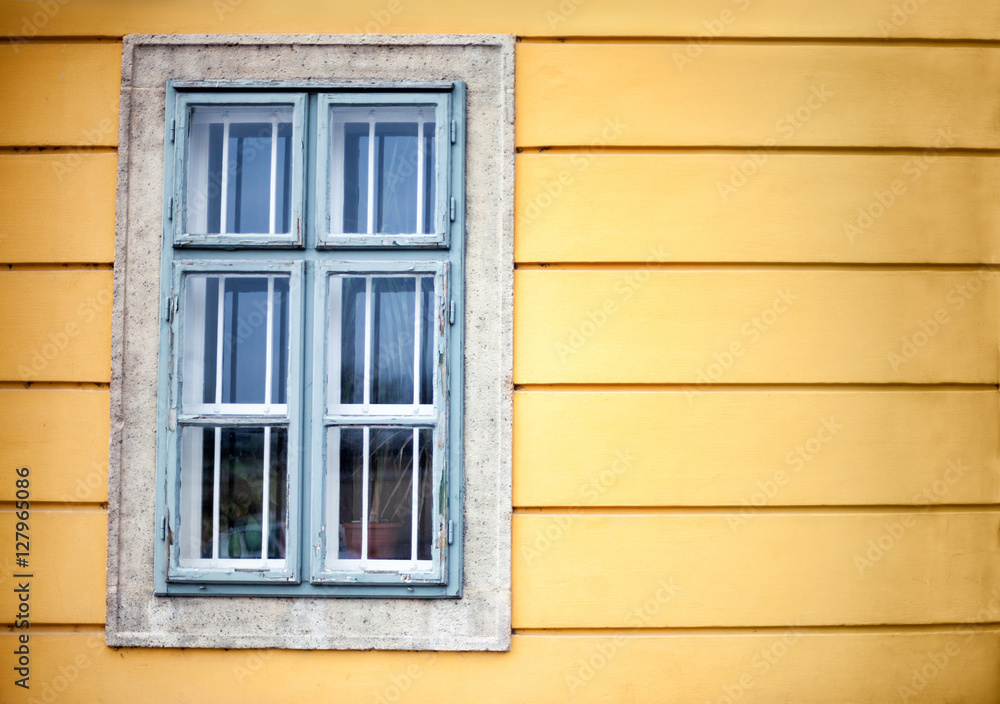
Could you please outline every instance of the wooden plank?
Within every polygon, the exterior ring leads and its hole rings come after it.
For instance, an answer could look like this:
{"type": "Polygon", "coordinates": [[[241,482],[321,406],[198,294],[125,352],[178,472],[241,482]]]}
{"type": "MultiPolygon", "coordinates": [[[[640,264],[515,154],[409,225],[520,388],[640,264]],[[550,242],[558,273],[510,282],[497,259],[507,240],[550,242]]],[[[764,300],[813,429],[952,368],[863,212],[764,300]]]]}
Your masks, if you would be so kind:
{"type": "MultiPolygon", "coordinates": [[[[15,565],[15,535],[18,519],[12,504],[0,511],[0,538],[9,548],[1,560],[4,564],[4,575],[30,574],[29,619],[32,625],[51,624],[103,624],[105,607],[106,527],[106,512],[98,510],[55,511],[32,508],[28,522],[29,554],[27,566],[15,565]]],[[[0,607],[4,624],[12,625],[19,608],[19,596],[11,587],[0,590],[0,607]]],[[[13,484],[13,472],[8,482],[13,484]]]]}
{"type": "MultiPolygon", "coordinates": [[[[515,628],[619,627],[648,600],[661,591],[662,607],[641,623],[646,627],[705,627],[941,623],[974,621],[977,613],[1000,589],[1000,550],[996,537],[1000,524],[1000,512],[921,512],[913,513],[881,512],[830,513],[682,514],[523,514],[515,516],[513,531],[513,623],[515,628]]],[[[1000,609],[988,621],[1000,621],[1000,609]]]]}
{"type": "MultiPolygon", "coordinates": [[[[109,649],[100,632],[33,633],[30,639],[31,690],[41,701],[63,691],[74,701],[102,701],[113,691],[117,700],[169,704],[181,701],[258,702],[274,701],[328,702],[333,691],[341,701],[436,703],[444,690],[451,700],[472,704],[505,701],[606,703],[705,702],[720,704],[736,700],[750,704],[803,701],[819,704],[904,701],[914,704],[932,704],[947,701],[990,704],[1000,696],[1000,637],[995,629],[955,629],[938,631],[815,634],[786,631],[734,635],[604,636],[514,636],[510,653],[327,652],[137,648],[109,649]]],[[[15,689],[14,676],[0,679],[0,698],[19,702],[24,690],[15,689]]],[[[9,665],[16,634],[0,634],[1,663],[9,665]]]]}
{"type": "Polygon", "coordinates": [[[715,383],[928,383],[947,382],[996,383],[997,377],[997,279],[991,271],[903,271],[796,269],[637,269],[521,269],[515,273],[515,383],[673,383],[701,385],[715,383]]]}
{"type": "Polygon", "coordinates": [[[0,380],[39,381],[108,382],[110,378],[110,349],[112,272],[104,270],[40,271],[0,271],[0,380]]]}
{"type": "Polygon", "coordinates": [[[110,153],[78,152],[0,155],[0,262],[9,263],[37,262],[111,263],[114,257],[115,203],[117,156],[110,153]]]}
{"type": "Polygon", "coordinates": [[[519,147],[565,146],[750,146],[921,147],[1000,147],[1000,132],[994,119],[1000,108],[1000,94],[990,88],[1000,82],[1000,51],[995,48],[777,44],[773,45],[715,44],[705,46],[698,57],[678,67],[679,45],[667,44],[560,44],[520,43],[517,49],[516,74],[517,95],[516,142],[519,147]]]}
{"type": "Polygon", "coordinates": [[[515,258],[520,262],[623,262],[627,261],[736,262],[993,263],[1000,252],[1000,158],[977,156],[761,153],[751,154],[687,153],[607,154],[520,153],[517,158],[515,258]]]}
{"type": "Polygon", "coordinates": [[[0,103],[6,107],[0,114],[0,146],[113,146],[117,145],[121,49],[118,43],[20,43],[8,41],[0,45],[0,75],[5,77],[0,83],[0,103]]]}
{"type": "MultiPolygon", "coordinates": [[[[12,468],[28,467],[31,473],[31,494],[34,501],[57,502],[107,502],[108,440],[110,432],[109,391],[94,389],[33,389],[0,389],[0,467],[12,468]]],[[[0,483],[0,501],[13,501],[16,495],[13,482],[0,483]]]]}
{"type": "Polygon", "coordinates": [[[955,0],[945,3],[868,0],[817,0],[806,4],[792,0],[673,0],[669,3],[650,4],[639,0],[625,0],[612,4],[590,3],[579,0],[541,4],[525,0],[508,0],[502,4],[475,6],[455,0],[436,0],[415,5],[402,0],[361,1],[347,0],[332,4],[319,0],[286,0],[280,3],[246,0],[160,0],[148,4],[103,0],[52,0],[48,2],[0,3],[0,29],[6,37],[57,36],[120,36],[132,32],[153,33],[363,33],[505,33],[526,36],[693,36],[693,42],[706,43],[716,36],[784,37],[970,38],[997,39],[1000,15],[990,0],[955,0]]]}
{"type": "Polygon", "coordinates": [[[995,391],[941,391],[597,392],[516,391],[514,398],[514,506],[738,506],[750,516],[759,506],[980,504],[1000,502],[1000,395],[995,391]]]}

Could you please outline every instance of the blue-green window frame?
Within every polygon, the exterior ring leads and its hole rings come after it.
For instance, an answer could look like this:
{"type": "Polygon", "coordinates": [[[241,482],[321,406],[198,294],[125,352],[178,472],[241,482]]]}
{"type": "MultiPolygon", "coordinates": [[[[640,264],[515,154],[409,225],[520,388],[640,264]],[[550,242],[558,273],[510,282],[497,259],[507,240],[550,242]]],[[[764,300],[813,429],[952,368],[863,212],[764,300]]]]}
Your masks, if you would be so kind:
{"type": "Polygon", "coordinates": [[[325,84],[171,81],[167,87],[161,303],[159,413],[154,591],[160,595],[314,597],[460,597],[462,586],[462,418],[463,374],[465,91],[463,82],[402,82],[325,84]],[[435,377],[441,417],[436,423],[435,488],[440,497],[434,570],[428,573],[331,572],[322,565],[329,528],[323,524],[325,445],[324,419],[325,297],[321,295],[327,276],[338,271],[362,274],[427,273],[434,277],[438,364],[435,377]],[[180,426],[197,421],[178,416],[182,367],[183,313],[179,308],[183,277],[191,273],[289,273],[295,293],[290,298],[292,352],[289,367],[288,538],[285,570],[269,573],[253,570],[200,570],[178,567],[178,546],[173,538],[178,528],[180,426]],[[435,221],[444,226],[431,235],[366,238],[330,236],[326,224],[327,160],[325,116],[331,104],[376,105],[433,105],[436,127],[435,221]],[[294,153],[291,237],[195,235],[183,232],[187,122],[183,119],[194,105],[294,105],[294,153]],[[295,155],[301,145],[301,170],[295,155]]]}
{"type": "Polygon", "coordinates": [[[319,226],[317,233],[317,247],[324,248],[340,246],[377,247],[400,245],[411,247],[447,247],[449,243],[451,206],[448,185],[450,174],[451,149],[448,148],[454,124],[449,110],[450,96],[414,93],[376,94],[342,93],[338,94],[323,94],[319,96],[317,144],[325,146],[317,151],[317,173],[329,176],[332,172],[327,145],[330,139],[330,115],[332,107],[397,107],[426,106],[434,110],[436,153],[440,157],[435,160],[435,201],[434,232],[426,235],[385,235],[339,234],[331,232],[331,216],[328,197],[329,183],[328,178],[317,178],[315,200],[317,207],[316,221],[319,226]]]}
{"type": "Polygon", "coordinates": [[[173,180],[174,186],[165,203],[165,212],[171,224],[175,245],[200,247],[256,245],[266,247],[299,247],[303,246],[304,185],[306,180],[305,125],[307,102],[305,94],[242,91],[225,93],[177,93],[174,114],[167,117],[168,147],[172,147],[166,158],[172,167],[171,173],[181,176],[173,180]],[[223,107],[266,107],[289,106],[293,109],[291,184],[290,202],[291,208],[289,233],[275,235],[264,233],[197,234],[188,231],[188,216],[186,167],[190,160],[188,135],[192,110],[197,107],[223,107]]]}

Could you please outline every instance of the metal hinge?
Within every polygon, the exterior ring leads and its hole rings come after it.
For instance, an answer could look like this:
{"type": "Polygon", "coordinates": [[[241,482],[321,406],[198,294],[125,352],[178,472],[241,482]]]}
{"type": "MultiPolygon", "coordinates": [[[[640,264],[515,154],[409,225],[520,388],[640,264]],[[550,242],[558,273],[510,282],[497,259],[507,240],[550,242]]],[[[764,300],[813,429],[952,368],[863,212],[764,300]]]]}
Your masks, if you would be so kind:
{"type": "Polygon", "coordinates": [[[174,312],[176,305],[176,297],[168,297],[165,316],[168,323],[172,323],[173,319],[174,312]]]}
{"type": "Polygon", "coordinates": [[[454,539],[454,521],[449,519],[448,524],[447,538],[449,546],[453,543],[454,539]]]}
{"type": "Polygon", "coordinates": [[[450,220],[454,222],[456,216],[457,205],[456,200],[453,196],[450,200],[450,220]]]}
{"type": "Polygon", "coordinates": [[[452,119],[451,123],[451,127],[450,140],[452,144],[456,143],[457,139],[457,131],[458,133],[457,120],[452,119]]]}
{"type": "Polygon", "coordinates": [[[167,518],[164,516],[161,520],[160,532],[160,536],[161,540],[165,540],[166,536],[167,528],[167,518]]]}
{"type": "Polygon", "coordinates": [[[177,120],[173,119],[170,126],[169,137],[171,143],[175,142],[176,121],[177,120]]]}
{"type": "Polygon", "coordinates": [[[167,213],[168,221],[172,221],[173,217],[174,203],[174,198],[170,197],[168,204],[167,213]]]}
{"type": "Polygon", "coordinates": [[[456,316],[456,303],[453,299],[450,301],[449,312],[449,324],[454,324],[456,316]]]}

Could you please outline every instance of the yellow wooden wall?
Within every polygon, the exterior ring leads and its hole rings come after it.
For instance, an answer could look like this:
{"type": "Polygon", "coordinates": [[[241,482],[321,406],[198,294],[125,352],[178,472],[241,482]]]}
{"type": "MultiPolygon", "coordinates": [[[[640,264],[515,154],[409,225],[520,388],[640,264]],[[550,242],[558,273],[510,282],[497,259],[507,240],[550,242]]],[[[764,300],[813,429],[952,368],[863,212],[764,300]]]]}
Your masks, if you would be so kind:
{"type": "Polygon", "coordinates": [[[488,5],[455,0],[398,0],[330,3],[318,0],[0,1],[0,513],[0,620],[13,620],[13,468],[31,467],[33,499],[32,691],[12,686],[12,631],[0,635],[0,701],[144,702],[407,701],[511,702],[994,702],[1000,699],[1000,398],[998,394],[998,278],[994,264],[1000,245],[1000,6],[990,0],[620,0],[512,0],[488,5]],[[517,34],[514,506],[512,650],[503,654],[106,649],[103,642],[110,326],[120,37],[133,32],[499,32],[517,34]]]}

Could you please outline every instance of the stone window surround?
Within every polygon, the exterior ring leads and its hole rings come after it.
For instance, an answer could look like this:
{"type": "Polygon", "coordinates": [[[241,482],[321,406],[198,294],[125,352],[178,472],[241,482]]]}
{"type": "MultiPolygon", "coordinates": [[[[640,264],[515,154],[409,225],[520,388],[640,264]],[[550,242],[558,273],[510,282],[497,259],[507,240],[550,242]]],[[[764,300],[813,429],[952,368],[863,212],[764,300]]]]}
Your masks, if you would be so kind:
{"type": "Polygon", "coordinates": [[[513,206],[513,37],[500,35],[130,35],[123,42],[117,203],[111,397],[112,419],[109,488],[108,583],[106,637],[109,646],[421,650],[509,650],[510,642],[513,206]],[[464,443],[464,584],[460,599],[310,598],[155,596],[153,578],[160,258],[162,231],[165,90],[168,79],[197,80],[299,81],[312,84],[420,80],[461,80],[467,83],[465,376],[464,443]]]}

